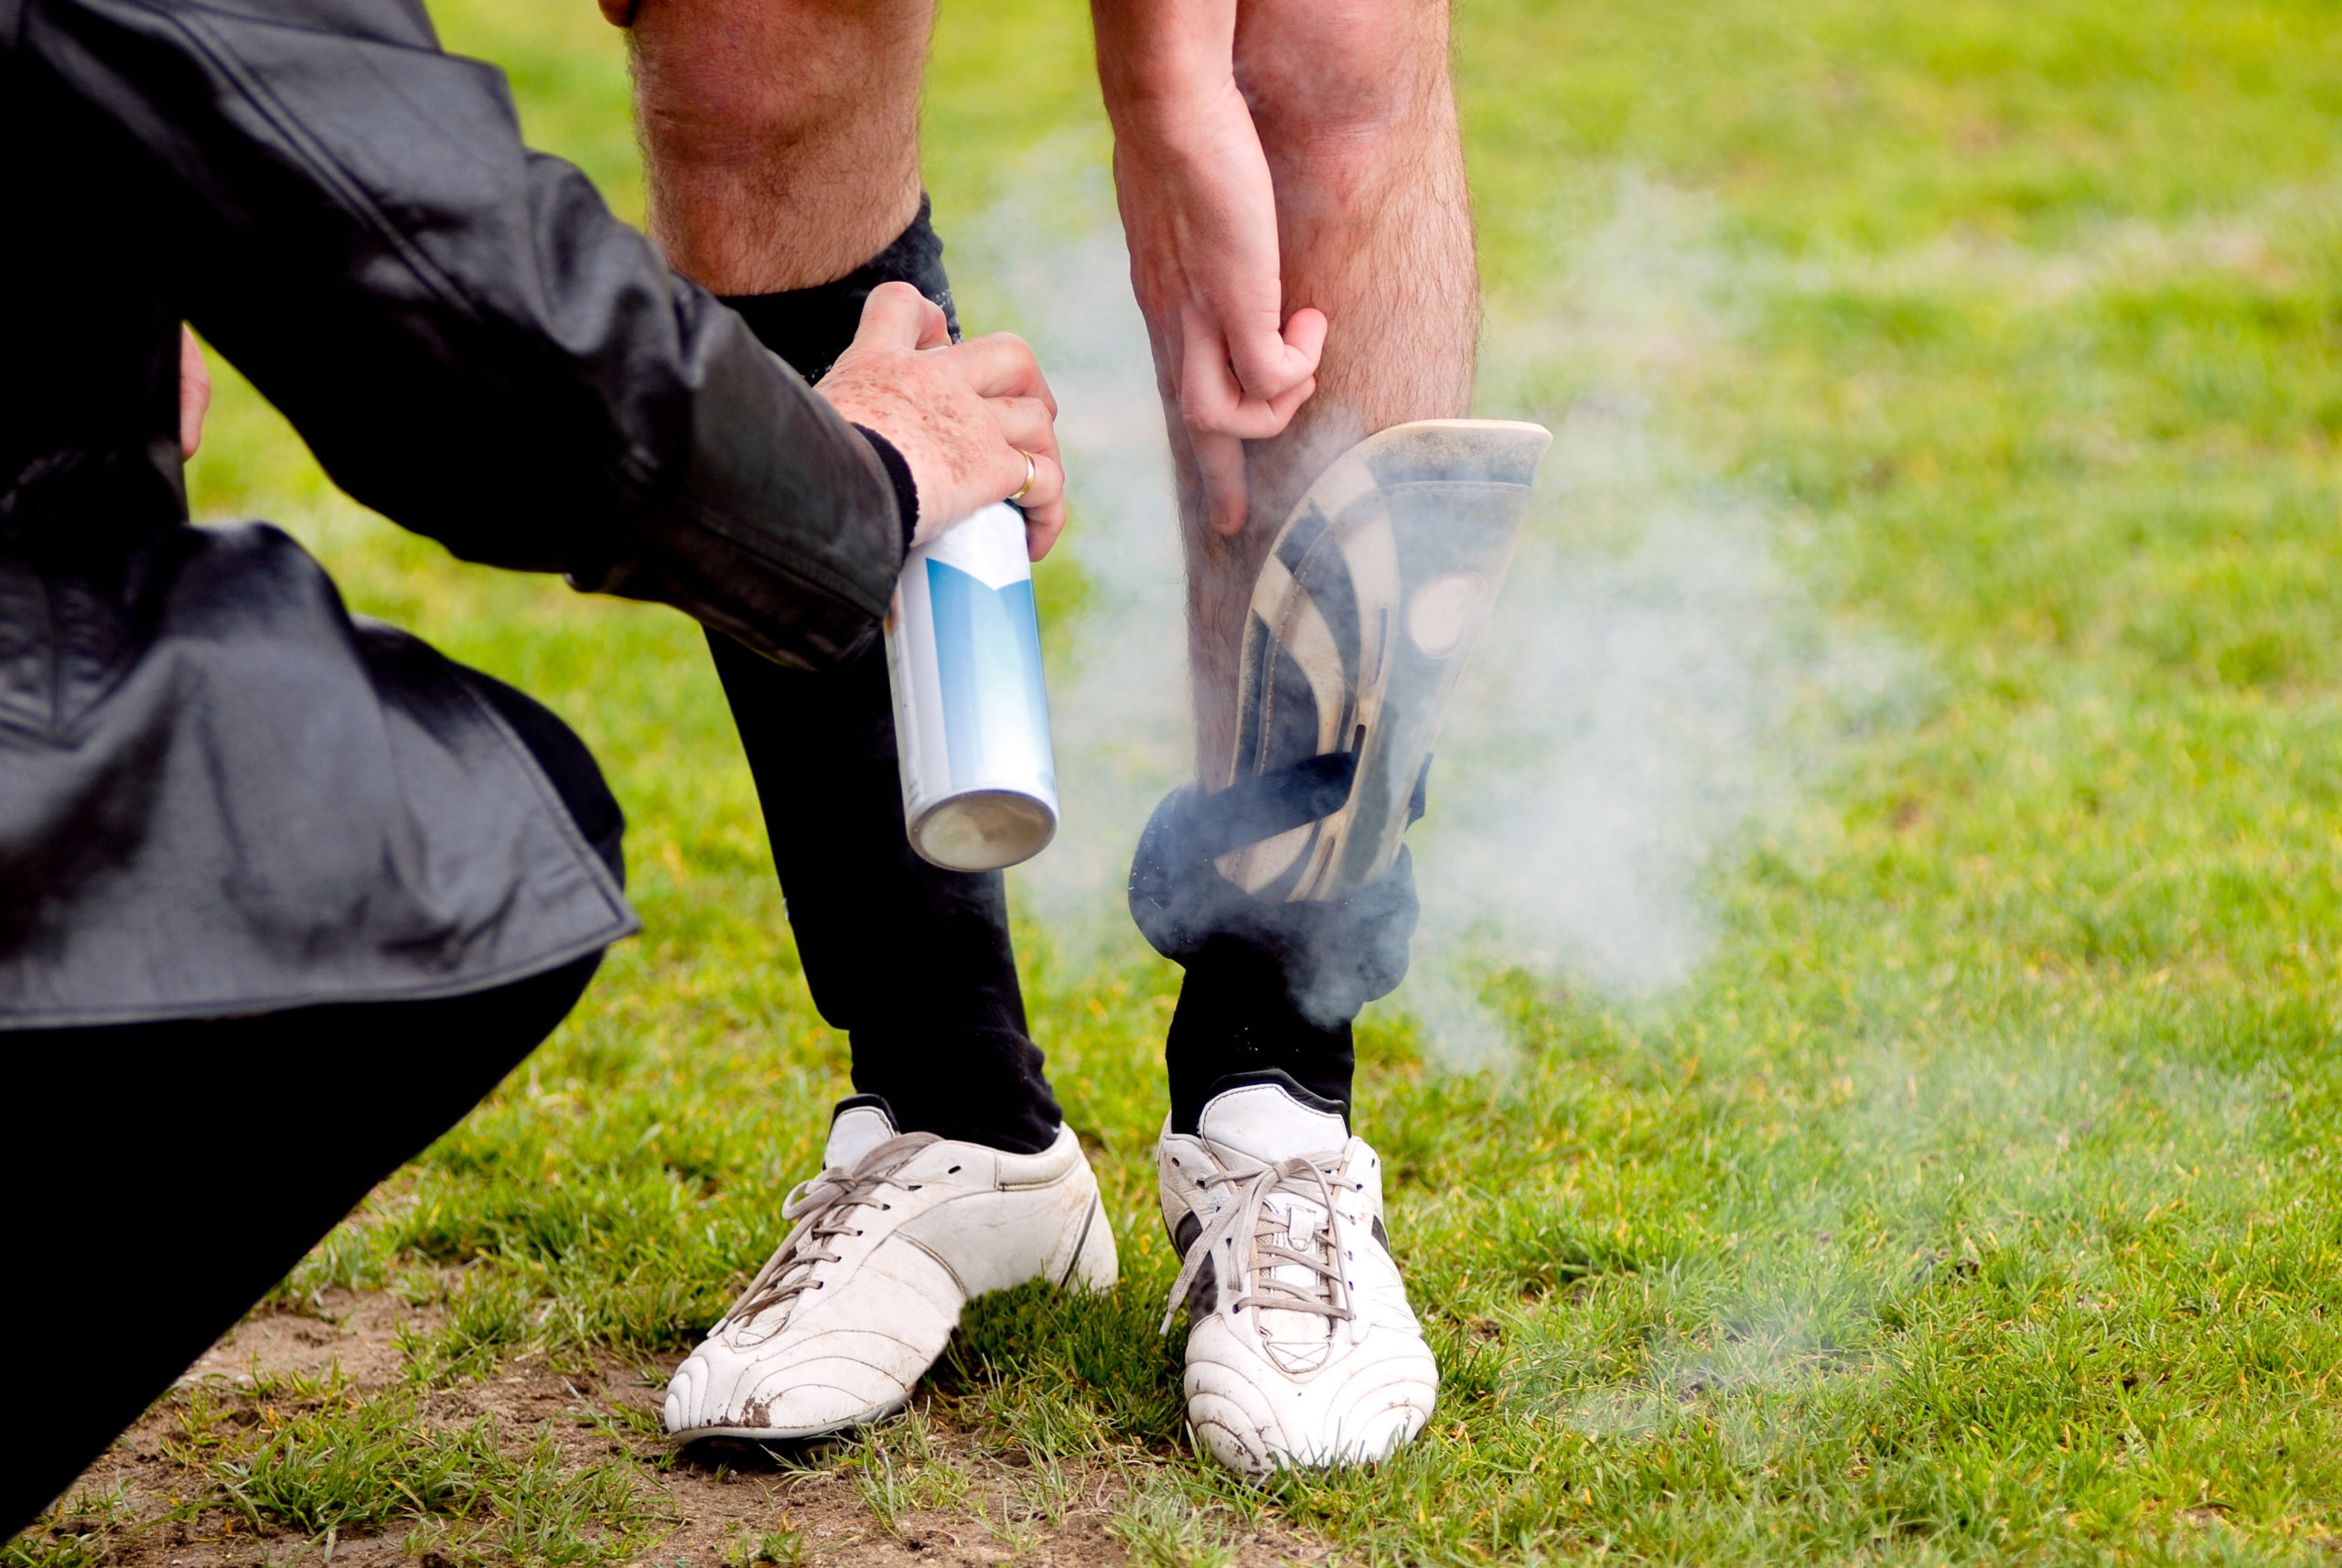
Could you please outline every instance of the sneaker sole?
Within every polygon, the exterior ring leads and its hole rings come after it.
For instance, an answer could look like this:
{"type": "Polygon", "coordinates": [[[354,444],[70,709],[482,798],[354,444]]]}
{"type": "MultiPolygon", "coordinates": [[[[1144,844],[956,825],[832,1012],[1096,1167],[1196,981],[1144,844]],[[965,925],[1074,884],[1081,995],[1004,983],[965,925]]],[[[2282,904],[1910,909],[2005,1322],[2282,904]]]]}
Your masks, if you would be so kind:
{"type": "Polygon", "coordinates": [[[800,1441],[880,1424],[901,1417],[908,1408],[908,1400],[874,1412],[865,1412],[836,1422],[810,1426],[790,1428],[755,1427],[734,1425],[702,1428],[681,1434],[668,1434],[668,1444],[679,1449],[702,1440],[721,1439],[757,1442],[800,1441]]]}

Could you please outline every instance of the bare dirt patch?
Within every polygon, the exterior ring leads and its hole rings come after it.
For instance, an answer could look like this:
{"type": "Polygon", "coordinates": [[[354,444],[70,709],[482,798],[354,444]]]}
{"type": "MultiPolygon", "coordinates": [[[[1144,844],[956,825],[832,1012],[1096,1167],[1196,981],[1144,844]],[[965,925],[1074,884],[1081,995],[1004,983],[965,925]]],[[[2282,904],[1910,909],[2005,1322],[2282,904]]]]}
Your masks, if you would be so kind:
{"type": "MultiPolygon", "coordinates": [[[[1166,1495],[1167,1461],[1133,1451],[1047,1464],[1004,1455],[926,1402],[882,1432],[879,1446],[840,1441],[784,1450],[706,1444],[678,1456],[655,1434],[660,1400],[677,1355],[637,1365],[603,1353],[561,1368],[514,1359],[487,1376],[420,1394],[416,1423],[455,1429],[491,1417],[497,1442],[516,1459],[553,1443],[566,1474],[617,1464],[633,1479],[652,1524],[638,1532],[625,1568],[750,1568],[760,1563],[817,1562],[846,1568],[898,1564],[1166,1564],[1196,1556],[1233,1568],[1327,1563],[1331,1552],[1266,1515],[1252,1526],[1220,1514],[1194,1527],[1166,1495]]],[[[444,1568],[519,1555],[436,1519],[414,1519],[376,1530],[303,1531],[258,1527],[234,1506],[190,1436],[190,1421],[263,1432],[282,1422],[286,1400],[323,1382],[351,1401],[393,1388],[407,1375],[400,1334],[430,1331],[437,1315],[387,1294],[329,1293],[305,1312],[259,1314],[233,1329],[76,1482],[25,1543],[70,1568],[444,1568]]]]}

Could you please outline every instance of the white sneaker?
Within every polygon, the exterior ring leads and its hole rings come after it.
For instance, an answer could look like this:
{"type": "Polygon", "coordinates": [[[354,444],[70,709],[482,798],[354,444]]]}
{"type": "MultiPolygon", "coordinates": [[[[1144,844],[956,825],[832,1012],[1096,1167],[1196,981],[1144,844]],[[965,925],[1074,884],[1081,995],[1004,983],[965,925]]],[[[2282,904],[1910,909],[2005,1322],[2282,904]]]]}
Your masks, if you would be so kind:
{"type": "Polygon", "coordinates": [[[1094,1177],[1070,1128],[1040,1155],[1019,1155],[924,1133],[898,1135],[883,1100],[856,1095],[835,1112],[822,1174],[793,1190],[782,1213],[798,1223],[738,1301],[672,1377],[663,1407],[666,1431],[680,1442],[718,1436],[762,1440],[806,1438],[878,1420],[903,1409],[916,1382],[942,1352],[966,1300],[1038,1278],[1092,1291],[1112,1287],[1118,1274],[1116,1249],[1094,1177]]]}
{"type": "Polygon", "coordinates": [[[1230,1467],[1257,1476],[1282,1466],[1327,1466],[1378,1461],[1422,1431],[1436,1403],[1437,1370],[1386,1245],[1378,1156],[1362,1139],[1348,1135],[1339,1111],[1305,1103],[1305,1091],[1281,1072],[1220,1090],[1205,1105],[1196,1137],[1165,1130],[1157,1150],[1159,1192],[1166,1223],[1185,1262],[1164,1321],[1166,1332],[1183,1302],[1191,1320],[1184,1380],[1190,1430],[1200,1444],[1230,1467]]]}

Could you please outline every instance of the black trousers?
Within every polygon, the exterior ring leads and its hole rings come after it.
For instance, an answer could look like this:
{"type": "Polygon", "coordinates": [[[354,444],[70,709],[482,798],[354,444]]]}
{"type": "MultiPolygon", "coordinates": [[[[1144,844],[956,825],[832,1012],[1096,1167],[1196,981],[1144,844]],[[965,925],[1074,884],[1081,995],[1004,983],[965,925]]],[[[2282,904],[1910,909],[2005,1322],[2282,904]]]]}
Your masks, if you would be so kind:
{"type": "MultiPolygon", "coordinates": [[[[568,1015],[599,964],[597,953],[528,979],[470,995],[416,1002],[317,1005],[260,1015],[0,1034],[0,1251],[8,1276],[0,1293],[0,1342],[20,1356],[53,1346],[57,1364],[40,1375],[25,1433],[0,1470],[0,1541],[20,1530],[384,1178],[454,1125],[568,1015]]],[[[618,872],[623,820],[586,746],[549,712],[519,693],[480,678],[479,686],[530,747],[587,839],[618,872]]]]}
{"type": "MultiPolygon", "coordinates": [[[[1047,1146],[1060,1120],[1038,1049],[1029,1036],[1011,944],[1002,876],[940,871],[909,850],[901,809],[891,698],[879,645],[845,668],[814,674],[776,667],[718,635],[710,643],[759,793],[804,972],[822,1016],[850,1036],[854,1089],[887,1099],[900,1127],[1029,1153],[1047,1146]]],[[[1290,1000],[1282,952],[1236,936],[1180,958],[1188,974],[1166,1047],[1176,1125],[1189,1131],[1213,1086],[1227,1077],[1282,1069],[1319,1097],[1348,1105],[1353,1070],[1350,1022],[1305,1016],[1290,1000]]],[[[728,298],[767,345],[812,381],[850,345],[866,296],[882,282],[906,280],[953,314],[941,249],[925,201],[914,224],[866,264],[838,281],[803,290],[728,298]]]]}

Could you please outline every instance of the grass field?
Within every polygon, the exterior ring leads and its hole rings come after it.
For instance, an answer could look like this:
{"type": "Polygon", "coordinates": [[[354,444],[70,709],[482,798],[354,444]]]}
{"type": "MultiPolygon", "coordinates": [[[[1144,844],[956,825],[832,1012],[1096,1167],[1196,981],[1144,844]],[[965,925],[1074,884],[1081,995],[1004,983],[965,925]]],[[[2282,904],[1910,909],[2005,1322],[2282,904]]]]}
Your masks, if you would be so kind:
{"type": "MultiPolygon", "coordinates": [[[[1158,1048],[1176,977],[1123,932],[1077,940],[1055,918],[1021,923],[1035,1026],[1122,1225],[1124,1284],[1097,1304],[1023,1293],[978,1305],[918,1423],[800,1460],[859,1477],[877,1544],[902,1502],[970,1516],[962,1455],[1115,1477],[1112,1540],[1141,1563],[1215,1563],[1262,1550],[1376,1562],[2342,1562],[2342,13],[2322,4],[1974,0],[1467,0],[1457,55],[1490,297],[1488,413],[1532,413],[1565,428],[1535,526],[1585,581],[1682,585],[1647,514],[1739,519],[1779,607],[1747,684],[1701,701],[1772,715],[1733,744],[1740,796],[1661,795],[1636,828],[1692,835],[1660,901],[1636,876],[1513,941],[1499,907],[1461,972],[1500,1023],[1498,1042],[1458,1053],[1412,991],[1369,1014],[1359,1124],[1388,1164],[1395,1244],[1446,1375],[1432,1431],[1380,1470],[1244,1487],[1202,1470],[1182,1434],[1174,1338],[1153,1332],[1173,1263],[1150,1212],[1158,1048]],[[1577,939],[1628,907],[1660,921],[1683,962],[1656,979],[1577,939]],[[1829,649],[1869,650],[1878,701],[1854,700],[1829,649]],[[1641,477],[1617,484],[1603,457],[1630,437],[1641,477]]],[[[422,1399],[512,1365],[653,1364],[687,1348],[779,1238],[778,1195],[810,1170],[844,1057],[803,995],[748,780],[695,629],[673,615],[467,568],[336,499],[282,424],[226,374],[195,489],[204,516],[272,515],[311,542],[354,602],[543,697],[593,743],[629,813],[633,891],[647,925],[536,1060],[288,1281],[280,1305],[390,1292],[421,1314],[390,1380],[362,1393],[278,1387],[237,1425],[177,1395],[176,1518],[239,1523],[245,1563],[424,1518],[449,1558],[670,1563],[643,1489],[663,1462],[636,1416],[598,1468],[409,1419],[422,1399]]],[[[946,5],[927,113],[930,179],[946,238],[1013,220],[1041,169],[1093,188],[1106,150],[1079,6],[946,5]]],[[[628,216],[640,213],[620,44],[582,0],[439,0],[448,43],[508,69],[532,138],[586,165],[628,216]]],[[[134,1541],[93,1493],[6,1557],[76,1568],[134,1541]]],[[[1067,683],[1100,579],[1076,554],[1041,573],[1067,683]]],[[[972,326],[1051,326],[964,260],[972,326]]],[[[970,1530],[996,1558],[1043,1552],[1047,1510],[970,1530]]],[[[732,1553],[789,1562],[814,1541],[778,1521],[732,1553]]]]}

